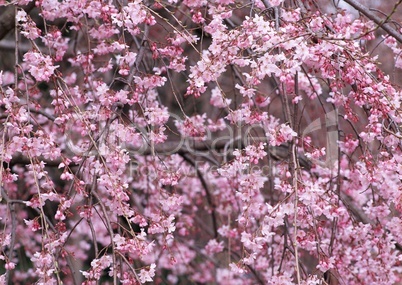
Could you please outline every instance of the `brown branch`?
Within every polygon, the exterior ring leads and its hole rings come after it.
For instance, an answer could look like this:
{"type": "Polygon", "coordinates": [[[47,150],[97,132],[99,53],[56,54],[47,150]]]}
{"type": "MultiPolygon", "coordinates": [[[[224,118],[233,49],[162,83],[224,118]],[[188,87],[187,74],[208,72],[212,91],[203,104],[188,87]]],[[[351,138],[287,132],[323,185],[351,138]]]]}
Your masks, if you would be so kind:
{"type": "Polygon", "coordinates": [[[402,43],[402,34],[392,27],[390,23],[389,23],[385,20],[382,19],[373,13],[365,6],[359,3],[358,1],[354,0],[346,0],[344,1],[357,10],[369,19],[373,21],[375,23],[386,32],[393,37],[400,43],[402,43]]]}

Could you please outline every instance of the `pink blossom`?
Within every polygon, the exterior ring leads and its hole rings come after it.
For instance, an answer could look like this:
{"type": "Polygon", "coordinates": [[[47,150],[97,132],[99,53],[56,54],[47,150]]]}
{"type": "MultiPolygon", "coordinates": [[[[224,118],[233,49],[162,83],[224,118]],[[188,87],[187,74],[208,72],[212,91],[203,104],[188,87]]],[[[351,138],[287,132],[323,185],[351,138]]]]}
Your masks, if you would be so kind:
{"type": "Polygon", "coordinates": [[[285,142],[291,141],[293,138],[297,136],[297,133],[292,130],[293,129],[288,126],[289,125],[284,124],[280,125],[279,130],[274,134],[270,140],[270,144],[275,145],[279,145],[285,142]]]}
{"type": "Polygon", "coordinates": [[[222,241],[218,243],[215,239],[209,241],[205,248],[206,253],[210,255],[221,252],[223,249],[223,243],[222,241]]]}
{"type": "Polygon", "coordinates": [[[53,63],[52,59],[48,56],[43,56],[40,52],[30,51],[24,55],[24,61],[29,65],[28,70],[33,77],[38,81],[49,81],[50,78],[53,74],[55,70],[59,67],[58,65],[54,66],[53,63]]]}
{"type": "Polygon", "coordinates": [[[220,108],[226,108],[230,106],[232,100],[224,97],[225,95],[218,89],[220,88],[214,88],[211,92],[211,96],[210,103],[214,106],[220,108]]]}
{"type": "Polygon", "coordinates": [[[89,271],[81,271],[81,272],[84,276],[86,278],[90,280],[98,280],[101,276],[102,271],[107,268],[112,264],[112,259],[110,255],[104,255],[98,259],[94,259],[91,263],[91,267],[89,271]]]}
{"type": "Polygon", "coordinates": [[[61,32],[57,30],[55,30],[52,32],[47,34],[46,36],[42,37],[42,40],[46,46],[53,49],[55,52],[55,61],[61,61],[68,48],[68,45],[69,39],[63,38],[61,32]]]}
{"type": "Polygon", "coordinates": [[[269,3],[273,6],[278,6],[282,4],[283,0],[269,0],[269,3]]]}
{"type": "Polygon", "coordinates": [[[156,266],[154,263],[150,265],[148,270],[144,269],[141,269],[139,276],[141,283],[150,282],[152,282],[155,275],[155,270],[156,266]]]}
{"type": "Polygon", "coordinates": [[[177,121],[175,122],[176,126],[181,134],[185,137],[190,137],[201,141],[206,139],[207,130],[205,124],[205,120],[206,116],[205,114],[201,116],[197,115],[193,117],[188,117],[183,121],[177,121]]]}
{"type": "Polygon", "coordinates": [[[14,269],[16,264],[12,262],[7,262],[5,265],[5,269],[8,270],[13,270],[14,269]]]}

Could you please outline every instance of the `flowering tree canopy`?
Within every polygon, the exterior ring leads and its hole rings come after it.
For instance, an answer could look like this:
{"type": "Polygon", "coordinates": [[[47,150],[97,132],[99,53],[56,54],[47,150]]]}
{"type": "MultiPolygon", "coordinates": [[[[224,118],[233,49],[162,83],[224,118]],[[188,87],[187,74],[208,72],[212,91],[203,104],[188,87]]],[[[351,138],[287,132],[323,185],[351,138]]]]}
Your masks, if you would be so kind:
{"type": "Polygon", "coordinates": [[[402,63],[402,36],[398,16],[399,1],[386,1],[379,6],[367,7],[354,0],[337,1],[293,0],[156,0],[99,1],[95,0],[1,0],[0,5],[0,189],[0,284],[205,284],[402,284],[402,107],[402,88],[398,85],[402,63]]]}

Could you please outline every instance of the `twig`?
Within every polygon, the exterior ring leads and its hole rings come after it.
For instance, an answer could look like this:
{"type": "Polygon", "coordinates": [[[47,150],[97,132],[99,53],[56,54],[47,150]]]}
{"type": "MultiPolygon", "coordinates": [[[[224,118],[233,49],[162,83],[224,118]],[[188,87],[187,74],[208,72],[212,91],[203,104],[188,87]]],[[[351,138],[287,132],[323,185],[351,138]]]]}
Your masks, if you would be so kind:
{"type": "Polygon", "coordinates": [[[141,284],[141,282],[138,275],[135,271],[135,270],[131,265],[131,264],[123,254],[117,251],[117,252],[119,255],[127,265],[133,273],[135,277],[138,282],[138,284],[141,284]]]}
{"type": "MultiPolygon", "coordinates": [[[[7,194],[4,190],[2,186],[0,184],[1,191],[1,195],[5,200],[9,208],[11,217],[11,236],[10,241],[8,258],[8,262],[12,260],[15,243],[16,227],[16,219],[14,201],[10,200],[7,194]]],[[[10,270],[6,270],[6,278],[5,284],[9,283],[10,274],[10,270]]]]}
{"type": "Polygon", "coordinates": [[[117,264],[116,259],[116,251],[113,239],[114,236],[110,220],[105,206],[101,199],[101,198],[96,191],[92,191],[91,193],[98,201],[104,216],[109,234],[110,235],[112,251],[113,267],[113,285],[117,285],[117,272],[115,268],[117,264]]]}
{"type": "Polygon", "coordinates": [[[297,283],[300,284],[301,280],[299,262],[298,250],[297,239],[297,231],[298,227],[297,226],[298,222],[297,218],[298,218],[297,212],[298,208],[298,168],[298,164],[296,150],[296,142],[293,142],[292,147],[293,170],[293,182],[294,196],[295,194],[294,201],[294,239],[293,243],[294,249],[294,253],[296,261],[295,260],[296,267],[297,283]]]}

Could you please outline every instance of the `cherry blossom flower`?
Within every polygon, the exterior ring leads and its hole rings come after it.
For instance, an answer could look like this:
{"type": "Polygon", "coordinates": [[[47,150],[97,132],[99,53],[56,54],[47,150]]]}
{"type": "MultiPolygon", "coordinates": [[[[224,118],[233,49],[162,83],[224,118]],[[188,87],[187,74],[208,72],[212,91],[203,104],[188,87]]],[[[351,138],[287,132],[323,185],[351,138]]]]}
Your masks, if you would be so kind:
{"type": "Polygon", "coordinates": [[[32,51],[30,51],[24,55],[24,59],[27,64],[29,64],[28,70],[33,77],[38,81],[49,81],[51,76],[53,75],[55,70],[59,67],[58,65],[54,66],[52,60],[49,56],[45,56],[38,52],[32,51]]]}
{"type": "Polygon", "coordinates": [[[142,268],[139,274],[139,278],[141,283],[152,282],[155,275],[155,269],[156,265],[154,264],[155,263],[151,264],[148,270],[142,268]]]}

